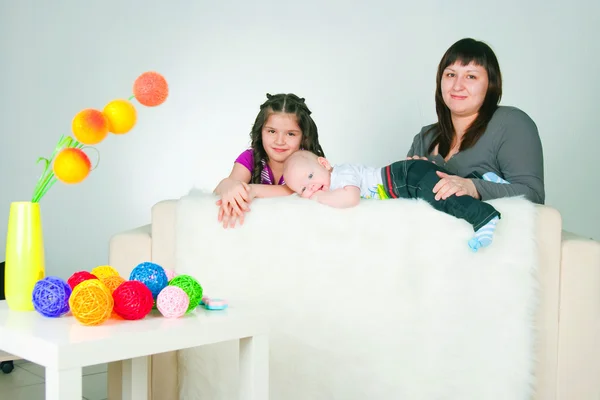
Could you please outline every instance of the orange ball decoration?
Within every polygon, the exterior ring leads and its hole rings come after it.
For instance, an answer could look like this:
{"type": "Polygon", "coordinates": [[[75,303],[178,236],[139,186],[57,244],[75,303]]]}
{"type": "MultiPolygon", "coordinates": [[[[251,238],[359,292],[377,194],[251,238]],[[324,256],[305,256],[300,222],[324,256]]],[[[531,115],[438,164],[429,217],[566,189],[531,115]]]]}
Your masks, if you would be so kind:
{"type": "Polygon", "coordinates": [[[91,145],[97,144],[104,140],[108,134],[109,130],[108,120],[101,111],[94,109],[85,109],[76,114],[72,122],[72,130],[75,137],[78,141],[84,144],[91,145]]]}
{"type": "Polygon", "coordinates": [[[103,110],[103,115],[107,118],[109,131],[114,134],[124,134],[129,132],[135,125],[137,121],[137,112],[132,103],[127,100],[121,99],[117,99],[108,103],[103,110]]]}
{"type": "Polygon", "coordinates": [[[114,301],[109,289],[99,279],[89,279],[78,284],[74,289],[69,299],[69,306],[74,317],[83,325],[99,325],[109,319],[113,311],[114,301]]]}
{"type": "Polygon", "coordinates": [[[135,81],[133,87],[133,92],[135,97],[142,105],[150,107],[158,106],[164,102],[168,96],[169,90],[167,82],[161,74],[153,71],[149,71],[140,75],[135,81]]]}
{"type": "Polygon", "coordinates": [[[91,163],[88,156],[81,149],[75,148],[65,148],[56,155],[53,162],[53,171],[56,177],[61,181],[68,184],[74,184],[83,181],[89,174],[91,170],[91,163]]]}
{"type": "Polygon", "coordinates": [[[118,275],[112,275],[101,279],[102,283],[104,283],[110,291],[111,295],[124,281],[125,283],[125,279],[118,275]]]}

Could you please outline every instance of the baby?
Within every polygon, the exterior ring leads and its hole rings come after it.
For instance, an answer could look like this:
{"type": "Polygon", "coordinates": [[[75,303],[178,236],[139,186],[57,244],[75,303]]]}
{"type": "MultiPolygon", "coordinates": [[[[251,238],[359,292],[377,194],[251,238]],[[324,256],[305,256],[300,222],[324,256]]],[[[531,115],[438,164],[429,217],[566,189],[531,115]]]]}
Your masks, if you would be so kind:
{"type": "Polygon", "coordinates": [[[352,164],[331,165],[326,158],[316,156],[310,152],[301,150],[290,156],[284,164],[283,174],[289,188],[303,197],[315,200],[323,204],[338,208],[355,207],[361,199],[418,198],[425,200],[436,209],[458,218],[464,219],[472,225],[475,233],[468,243],[469,247],[475,252],[480,248],[489,246],[492,242],[494,232],[501,215],[493,206],[467,195],[459,196],[453,195],[444,200],[435,200],[434,186],[440,179],[435,171],[449,172],[429,161],[421,160],[411,160],[399,161],[382,168],[376,168],[352,164]]]}

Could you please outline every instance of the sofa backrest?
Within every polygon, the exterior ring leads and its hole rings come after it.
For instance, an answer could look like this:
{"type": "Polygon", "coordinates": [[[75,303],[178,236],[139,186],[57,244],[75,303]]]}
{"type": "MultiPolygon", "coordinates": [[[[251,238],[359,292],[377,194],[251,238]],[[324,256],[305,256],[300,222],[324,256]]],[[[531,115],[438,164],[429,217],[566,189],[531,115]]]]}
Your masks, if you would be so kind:
{"type": "MultiPolygon", "coordinates": [[[[538,334],[537,341],[537,367],[535,373],[536,377],[537,399],[546,399],[553,398],[556,389],[558,332],[560,280],[561,239],[562,223],[560,215],[556,210],[548,206],[536,206],[537,214],[537,231],[535,239],[538,245],[539,257],[539,268],[540,302],[536,327],[538,334]]],[[[178,200],[166,200],[158,203],[152,208],[152,261],[170,269],[176,269],[175,251],[176,241],[176,217],[178,200]]],[[[215,206],[215,222],[217,214],[215,206]]]]}

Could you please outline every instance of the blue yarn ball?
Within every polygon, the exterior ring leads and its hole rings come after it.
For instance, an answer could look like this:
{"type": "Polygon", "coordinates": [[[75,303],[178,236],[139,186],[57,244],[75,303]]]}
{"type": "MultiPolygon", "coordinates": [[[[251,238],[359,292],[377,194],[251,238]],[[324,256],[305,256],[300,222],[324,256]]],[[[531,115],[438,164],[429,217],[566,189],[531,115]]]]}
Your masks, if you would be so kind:
{"type": "Polygon", "coordinates": [[[32,294],[32,299],[35,310],[44,316],[53,318],[60,317],[70,311],[69,302],[69,298],[72,292],[72,290],[68,283],[60,278],[54,276],[50,276],[36,282],[32,294]]]}
{"type": "Polygon", "coordinates": [[[132,271],[128,280],[136,280],[146,285],[150,290],[154,299],[156,299],[158,295],[168,284],[168,278],[162,266],[151,262],[143,262],[136,266],[132,271]]]}

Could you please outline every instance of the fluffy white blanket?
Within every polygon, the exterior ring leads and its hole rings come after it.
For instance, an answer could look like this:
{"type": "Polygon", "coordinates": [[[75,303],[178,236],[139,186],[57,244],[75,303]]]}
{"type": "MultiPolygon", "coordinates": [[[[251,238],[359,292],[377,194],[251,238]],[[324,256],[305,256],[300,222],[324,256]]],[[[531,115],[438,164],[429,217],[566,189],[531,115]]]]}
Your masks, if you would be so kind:
{"type": "MultiPolygon", "coordinates": [[[[389,400],[482,400],[530,399],[532,391],[534,360],[534,318],[537,301],[537,256],[535,238],[535,206],[522,198],[502,199],[490,202],[503,214],[492,246],[473,254],[466,245],[473,231],[466,222],[439,212],[420,200],[363,201],[354,209],[338,210],[296,197],[255,200],[243,227],[225,231],[216,221],[215,196],[194,192],[179,201],[176,231],[176,272],[196,275],[209,296],[228,298],[231,307],[244,303],[263,308],[272,317],[270,385],[271,400],[368,399],[389,400]]],[[[179,352],[180,399],[237,399],[237,344],[232,342],[179,352]]]]}

